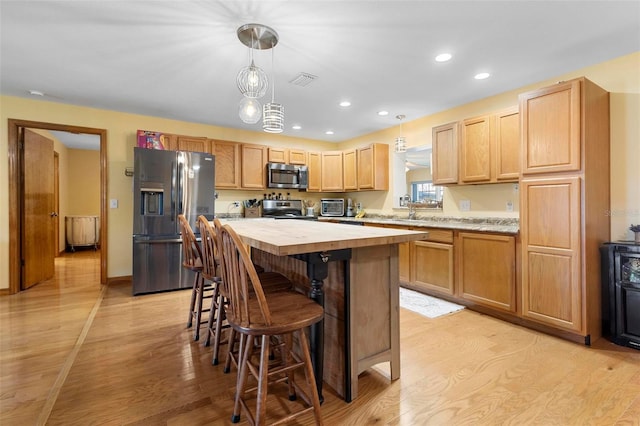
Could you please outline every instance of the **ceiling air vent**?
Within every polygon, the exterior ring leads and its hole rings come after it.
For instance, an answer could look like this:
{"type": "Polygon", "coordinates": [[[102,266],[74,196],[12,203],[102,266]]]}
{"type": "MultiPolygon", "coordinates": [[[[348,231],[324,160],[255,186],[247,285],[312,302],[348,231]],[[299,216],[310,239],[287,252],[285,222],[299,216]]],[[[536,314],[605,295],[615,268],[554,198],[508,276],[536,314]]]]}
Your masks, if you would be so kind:
{"type": "Polygon", "coordinates": [[[292,84],[299,86],[304,87],[308,85],[318,78],[317,76],[307,73],[302,72],[299,74],[291,80],[288,82],[292,84]]]}

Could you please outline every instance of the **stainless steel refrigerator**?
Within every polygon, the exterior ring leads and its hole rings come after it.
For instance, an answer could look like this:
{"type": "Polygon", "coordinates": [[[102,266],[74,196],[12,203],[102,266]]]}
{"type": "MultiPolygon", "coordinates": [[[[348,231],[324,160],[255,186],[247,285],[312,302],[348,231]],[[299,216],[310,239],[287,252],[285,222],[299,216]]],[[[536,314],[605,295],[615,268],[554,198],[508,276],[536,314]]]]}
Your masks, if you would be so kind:
{"type": "Polygon", "coordinates": [[[213,155],[203,153],[149,149],[134,147],[134,171],[133,188],[134,194],[133,235],[133,294],[137,295],[192,287],[194,274],[182,267],[182,258],[183,254],[179,223],[177,217],[181,212],[188,219],[194,232],[199,233],[196,224],[198,215],[204,215],[213,221],[215,196],[215,159],[213,155]]]}

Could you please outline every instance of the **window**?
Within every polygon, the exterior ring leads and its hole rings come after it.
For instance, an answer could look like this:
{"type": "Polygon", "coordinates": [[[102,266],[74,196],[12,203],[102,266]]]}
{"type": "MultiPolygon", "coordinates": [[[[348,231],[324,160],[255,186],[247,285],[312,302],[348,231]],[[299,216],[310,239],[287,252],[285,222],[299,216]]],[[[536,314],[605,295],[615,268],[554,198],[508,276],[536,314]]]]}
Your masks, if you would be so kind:
{"type": "Polygon", "coordinates": [[[432,184],[432,181],[418,181],[411,183],[411,199],[415,202],[424,202],[430,200],[441,202],[443,198],[443,192],[444,188],[441,186],[436,186],[432,184]]]}

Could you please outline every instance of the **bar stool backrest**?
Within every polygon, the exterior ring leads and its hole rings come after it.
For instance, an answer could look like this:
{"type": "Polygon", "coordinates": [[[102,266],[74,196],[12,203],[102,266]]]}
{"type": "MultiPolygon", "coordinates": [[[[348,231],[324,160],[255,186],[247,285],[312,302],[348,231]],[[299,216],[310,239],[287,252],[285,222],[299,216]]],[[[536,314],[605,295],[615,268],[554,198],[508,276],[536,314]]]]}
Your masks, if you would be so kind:
{"type": "Polygon", "coordinates": [[[208,220],[204,215],[200,215],[197,220],[199,230],[200,230],[201,241],[203,261],[203,268],[202,272],[206,279],[212,280],[216,277],[218,277],[218,255],[216,245],[217,238],[215,229],[211,225],[208,220]]]}
{"type": "Polygon", "coordinates": [[[187,219],[183,214],[179,214],[178,218],[180,225],[183,250],[183,267],[190,269],[202,269],[203,265],[201,249],[198,243],[194,233],[187,219]]]}
{"type": "Polygon", "coordinates": [[[253,323],[268,326],[272,325],[271,315],[259,277],[248,253],[242,241],[235,231],[228,225],[223,225],[218,236],[221,241],[222,249],[222,259],[224,274],[223,280],[228,290],[229,307],[227,311],[227,318],[229,322],[244,328],[250,328],[253,323]],[[259,312],[250,309],[250,305],[256,306],[249,300],[255,298],[259,307],[259,312]],[[259,318],[255,318],[256,313],[260,313],[259,318]]]}

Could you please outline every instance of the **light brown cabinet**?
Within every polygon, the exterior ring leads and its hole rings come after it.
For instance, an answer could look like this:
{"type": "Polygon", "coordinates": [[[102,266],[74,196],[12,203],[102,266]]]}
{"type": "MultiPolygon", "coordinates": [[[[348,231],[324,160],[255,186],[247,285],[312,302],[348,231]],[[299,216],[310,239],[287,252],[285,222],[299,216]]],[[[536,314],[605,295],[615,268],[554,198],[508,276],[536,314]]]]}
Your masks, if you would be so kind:
{"type": "Polygon", "coordinates": [[[268,147],[268,162],[274,163],[278,163],[296,165],[306,165],[306,153],[304,150],[284,148],[274,147],[268,147]]]}
{"type": "Polygon", "coordinates": [[[354,191],[358,189],[358,164],[357,149],[351,149],[343,151],[343,182],[345,191],[354,191]]]}
{"type": "Polygon", "coordinates": [[[177,136],[177,142],[178,150],[183,151],[197,152],[212,153],[209,140],[205,137],[197,137],[181,136],[177,136]]]}
{"type": "Polygon", "coordinates": [[[519,115],[518,108],[514,107],[494,114],[463,120],[460,125],[459,168],[459,183],[487,183],[517,181],[519,177],[519,154],[520,150],[519,115]]]}
{"type": "Polygon", "coordinates": [[[414,241],[411,256],[411,284],[418,289],[423,289],[432,294],[438,294],[439,293],[451,296],[455,295],[454,276],[454,260],[453,231],[429,228],[419,228],[429,232],[429,239],[424,241],[414,241]]]}
{"type": "Polygon", "coordinates": [[[320,192],[321,188],[322,161],[320,152],[307,152],[308,178],[308,185],[307,192],[320,192]]]}
{"type": "Polygon", "coordinates": [[[389,145],[377,143],[357,149],[357,186],[359,190],[389,190],[389,145]]]}
{"type": "Polygon", "coordinates": [[[342,151],[325,151],[321,153],[321,191],[328,192],[341,192],[344,190],[343,181],[343,155],[342,151]]]}
{"type": "MultiPolygon", "coordinates": [[[[401,284],[409,284],[411,280],[411,255],[413,242],[407,242],[403,243],[398,243],[398,257],[399,275],[399,279],[401,284]]],[[[390,225],[374,224],[365,223],[365,226],[370,226],[387,228],[400,229],[411,229],[405,226],[390,225]]]]}
{"type": "Polygon", "coordinates": [[[432,128],[432,179],[434,185],[453,184],[458,183],[458,123],[454,122],[432,128]]]}
{"type": "Polygon", "coordinates": [[[241,144],[241,187],[247,189],[257,189],[262,190],[266,188],[266,168],[267,150],[266,146],[249,144],[241,144]]]}
{"type": "Polygon", "coordinates": [[[212,151],[215,156],[215,188],[226,189],[240,188],[240,144],[236,142],[226,141],[211,140],[212,151]]]}
{"type": "Polygon", "coordinates": [[[508,312],[515,313],[517,308],[516,297],[516,247],[515,237],[507,235],[465,232],[460,232],[457,237],[456,245],[457,265],[456,274],[457,280],[457,295],[462,298],[478,304],[508,312]]]}
{"type": "Polygon", "coordinates": [[[522,252],[522,315],[526,318],[581,336],[587,344],[601,336],[600,290],[600,267],[599,246],[610,238],[610,217],[605,213],[609,207],[609,93],[583,77],[520,95],[520,109],[522,129],[522,178],[520,182],[520,197],[522,252]]]}

